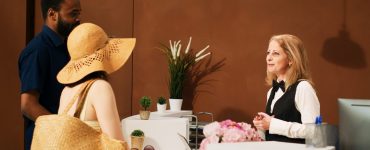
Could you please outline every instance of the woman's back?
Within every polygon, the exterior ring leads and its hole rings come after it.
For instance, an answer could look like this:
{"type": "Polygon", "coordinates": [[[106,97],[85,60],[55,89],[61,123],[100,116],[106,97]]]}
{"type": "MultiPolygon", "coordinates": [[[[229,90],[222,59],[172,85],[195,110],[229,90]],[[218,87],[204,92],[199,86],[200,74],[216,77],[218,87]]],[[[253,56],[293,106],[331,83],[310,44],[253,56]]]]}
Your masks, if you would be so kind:
{"type": "MultiPolygon", "coordinates": [[[[33,140],[31,149],[43,150],[56,149],[54,150],[63,149],[92,149],[96,150],[107,149],[120,149],[124,150],[127,149],[127,143],[121,140],[115,140],[117,135],[123,135],[120,131],[120,127],[110,128],[118,125],[113,123],[112,126],[106,126],[110,123],[105,123],[107,118],[115,120],[119,123],[119,119],[118,119],[103,115],[112,115],[105,113],[108,112],[115,112],[113,111],[107,111],[109,105],[105,105],[104,107],[96,106],[96,115],[99,121],[91,120],[87,122],[94,122],[98,124],[102,124],[102,131],[98,125],[97,128],[92,127],[91,124],[73,116],[81,116],[86,112],[81,111],[87,102],[86,103],[88,93],[96,93],[95,90],[107,89],[110,84],[103,80],[99,81],[93,79],[89,80],[74,88],[78,90],[71,89],[66,95],[69,93],[75,93],[70,100],[62,101],[63,105],[60,109],[58,114],[39,116],[36,121],[33,140]],[[111,134],[113,130],[109,129],[117,129],[115,134],[111,134]],[[90,89],[93,85],[99,88],[90,89]],[[73,106],[75,112],[70,110],[73,106]],[[103,112],[104,108],[106,112],[103,112]]],[[[90,98],[92,103],[91,106],[95,108],[94,105],[99,105],[110,102],[115,104],[113,100],[105,99],[101,100],[101,102],[94,102],[96,98],[90,98]]],[[[111,88],[104,91],[102,93],[110,90],[112,94],[111,88]]],[[[109,109],[113,109],[111,106],[109,109]]]]}
{"type": "MultiPolygon", "coordinates": [[[[87,93],[85,101],[84,106],[81,112],[80,119],[90,126],[98,130],[100,126],[102,132],[106,134],[110,137],[119,140],[123,140],[122,129],[121,131],[120,122],[116,105],[115,97],[112,89],[109,83],[105,80],[99,79],[94,82],[91,87],[87,93]]],[[[61,114],[65,109],[67,105],[71,102],[73,98],[78,92],[82,84],[79,84],[73,87],[65,87],[61,95],[60,104],[58,114],[61,114]]],[[[76,101],[67,113],[68,115],[73,116],[76,110],[77,105],[78,101],[76,101]]]]}

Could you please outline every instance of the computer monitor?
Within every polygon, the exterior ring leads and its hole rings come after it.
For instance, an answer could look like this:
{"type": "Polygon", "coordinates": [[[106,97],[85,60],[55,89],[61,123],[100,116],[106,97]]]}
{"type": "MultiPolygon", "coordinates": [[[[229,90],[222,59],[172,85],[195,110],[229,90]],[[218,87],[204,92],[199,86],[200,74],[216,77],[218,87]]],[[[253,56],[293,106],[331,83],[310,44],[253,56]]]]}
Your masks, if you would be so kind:
{"type": "Polygon", "coordinates": [[[339,142],[340,150],[370,150],[370,100],[358,99],[350,99],[338,98],[339,112],[339,142]]]}

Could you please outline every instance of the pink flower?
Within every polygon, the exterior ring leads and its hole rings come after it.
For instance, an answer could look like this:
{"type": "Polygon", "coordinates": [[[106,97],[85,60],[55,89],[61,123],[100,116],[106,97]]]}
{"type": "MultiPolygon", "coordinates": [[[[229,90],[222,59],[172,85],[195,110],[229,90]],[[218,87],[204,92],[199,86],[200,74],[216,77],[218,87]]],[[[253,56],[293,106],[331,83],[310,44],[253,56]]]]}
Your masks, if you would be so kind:
{"type": "Polygon", "coordinates": [[[235,125],[237,123],[233,121],[232,122],[229,118],[228,120],[222,121],[220,124],[222,128],[228,128],[235,125]]]}
{"type": "Polygon", "coordinates": [[[243,122],[239,123],[238,123],[244,131],[252,130],[251,129],[251,125],[243,122]]]}
{"type": "Polygon", "coordinates": [[[257,132],[250,124],[242,122],[237,123],[229,119],[228,119],[221,122],[214,122],[205,126],[203,130],[204,134],[206,138],[201,142],[200,150],[205,150],[208,144],[211,143],[217,143],[221,142],[230,143],[236,142],[255,141],[262,141],[262,139],[257,132]]]}
{"type": "Polygon", "coordinates": [[[211,135],[213,136],[206,137],[206,138],[201,141],[203,142],[201,142],[199,150],[205,150],[207,149],[207,145],[210,143],[218,143],[219,141],[219,137],[215,135],[211,135]]]}
{"type": "Polygon", "coordinates": [[[229,143],[242,142],[246,141],[246,134],[245,136],[244,131],[237,128],[233,128],[225,131],[223,136],[222,138],[222,142],[229,143]]]}
{"type": "Polygon", "coordinates": [[[221,131],[221,127],[219,123],[218,122],[215,122],[211,123],[205,126],[203,130],[203,132],[206,137],[214,135],[222,135],[221,131]]]}

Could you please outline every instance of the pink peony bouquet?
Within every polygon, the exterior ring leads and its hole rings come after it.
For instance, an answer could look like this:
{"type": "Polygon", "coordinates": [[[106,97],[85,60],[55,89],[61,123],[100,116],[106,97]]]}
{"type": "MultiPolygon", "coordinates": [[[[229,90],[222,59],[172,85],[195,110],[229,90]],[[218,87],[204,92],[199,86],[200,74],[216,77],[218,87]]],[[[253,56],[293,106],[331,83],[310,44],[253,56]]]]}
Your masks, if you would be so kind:
{"type": "Polygon", "coordinates": [[[207,145],[210,143],[233,143],[237,142],[256,141],[262,141],[262,139],[254,128],[252,128],[250,124],[242,122],[237,123],[229,119],[221,122],[214,122],[209,124],[204,127],[203,132],[206,138],[202,140],[200,147],[200,150],[206,150],[207,145]]]}

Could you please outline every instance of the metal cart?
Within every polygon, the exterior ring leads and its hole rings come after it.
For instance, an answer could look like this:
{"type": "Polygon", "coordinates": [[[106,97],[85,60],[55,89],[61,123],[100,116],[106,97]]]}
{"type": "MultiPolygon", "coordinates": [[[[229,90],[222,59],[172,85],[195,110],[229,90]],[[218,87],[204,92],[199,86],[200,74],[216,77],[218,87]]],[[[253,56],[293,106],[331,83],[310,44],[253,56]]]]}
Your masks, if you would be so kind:
{"type": "Polygon", "coordinates": [[[184,115],[180,117],[183,117],[190,118],[189,129],[189,145],[192,150],[196,150],[199,148],[200,144],[200,142],[206,137],[203,135],[203,131],[204,127],[205,126],[210,123],[213,122],[214,118],[212,113],[208,112],[199,112],[195,115],[184,115]],[[210,117],[211,118],[211,122],[201,121],[198,120],[198,117],[202,115],[206,115],[210,117]]]}

